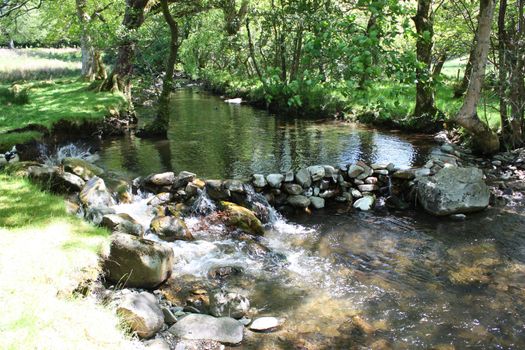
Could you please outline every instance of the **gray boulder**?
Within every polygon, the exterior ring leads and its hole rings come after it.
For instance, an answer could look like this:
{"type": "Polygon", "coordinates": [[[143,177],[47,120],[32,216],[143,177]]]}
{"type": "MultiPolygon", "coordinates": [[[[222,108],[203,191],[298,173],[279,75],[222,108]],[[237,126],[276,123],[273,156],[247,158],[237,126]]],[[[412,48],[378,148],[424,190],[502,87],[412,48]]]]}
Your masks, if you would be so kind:
{"type": "Polygon", "coordinates": [[[169,329],[169,332],[175,336],[183,339],[198,340],[212,340],[227,344],[237,344],[242,342],[244,327],[242,323],[230,317],[224,317],[216,318],[208,315],[200,314],[189,314],[181,319],[169,329]]]}
{"type": "Polygon", "coordinates": [[[324,166],[316,165],[317,166],[312,166],[308,167],[308,170],[313,181],[318,181],[325,177],[325,170],[324,166]]]}
{"type": "Polygon", "coordinates": [[[149,338],[156,334],[162,327],[164,322],[164,316],[160,308],[154,295],[147,292],[143,292],[139,294],[126,294],[117,308],[117,313],[130,328],[134,332],[141,338],[149,338]]]}
{"type": "Polygon", "coordinates": [[[110,282],[123,284],[129,287],[152,288],[158,286],[168,278],[171,274],[174,261],[174,254],[172,249],[168,245],[136,237],[131,235],[120,233],[116,233],[111,236],[110,250],[108,255],[104,261],[104,269],[106,272],[106,277],[110,282]]]}
{"type": "Polygon", "coordinates": [[[267,176],[266,179],[269,185],[273,188],[280,188],[282,183],[284,180],[284,175],[280,174],[271,174],[267,176]]]}
{"type": "Polygon", "coordinates": [[[136,221],[133,217],[125,213],[121,213],[119,214],[108,214],[103,216],[101,223],[102,226],[106,227],[112,231],[120,232],[142,237],[144,233],[144,229],[140,223],[136,221]]]}
{"type": "Polygon", "coordinates": [[[483,174],[480,169],[472,167],[465,168],[451,167],[446,167],[433,177],[422,178],[418,183],[417,187],[418,193],[418,200],[422,207],[428,212],[437,216],[441,216],[462,213],[468,213],[483,210],[489,205],[490,191],[483,178],[483,174]]]}
{"type": "Polygon", "coordinates": [[[307,169],[301,169],[296,173],[295,178],[296,182],[304,188],[310,187],[312,183],[312,181],[309,170],[307,169]]]}
{"type": "Polygon", "coordinates": [[[314,197],[310,197],[311,205],[316,209],[321,209],[325,207],[325,199],[318,197],[312,196],[314,197]]]}
{"type": "Polygon", "coordinates": [[[288,197],[287,202],[292,206],[298,208],[307,208],[310,204],[311,202],[309,198],[305,196],[301,195],[293,195],[288,197]]]}
{"type": "Polygon", "coordinates": [[[298,195],[302,193],[303,193],[303,189],[300,185],[292,183],[286,183],[284,186],[284,191],[291,195],[298,195]]]}
{"type": "Polygon", "coordinates": [[[144,184],[148,185],[159,186],[170,186],[174,184],[176,179],[175,178],[175,174],[172,172],[164,172],[166,173],[152,174],[148,176],[144,179],[144,184]]]}
{"type": "Polygon", "coordinates": [[[254,173],[252,182],[255,187],[261,188],[266,186],[267,182],[264,176],[264,175],[259,174],[255,174],[254,173]]]}

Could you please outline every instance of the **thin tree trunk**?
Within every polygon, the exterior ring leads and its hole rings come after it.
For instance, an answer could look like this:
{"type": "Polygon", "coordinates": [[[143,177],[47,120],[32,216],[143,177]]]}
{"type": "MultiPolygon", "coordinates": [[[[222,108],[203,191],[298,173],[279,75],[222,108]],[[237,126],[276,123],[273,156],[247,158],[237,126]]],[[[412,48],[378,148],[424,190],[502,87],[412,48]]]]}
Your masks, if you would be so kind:
{"type": "Polygon", "coordinates": [[[432,0],[419,0],[416,16],[413,19],[415,23],[417,34],[417,41],[416,45],[418,65],[416,73],[417,82],[416,87],[416,99],[415,116],[419,118],[424,117],[424,122],[431,122],[436,114],[437,110],[434,101],[434,89],[430,73],[433,42],[433,23],[432,0]]]}
{"type": "Polygon", "coordinates": [[[81,31],[81,57],[82,63],[81,74],[83,78],[88,81],[91,81],[95,79],[95,70],[94,49],[91,36],[89,32],[89,26],[91,21],[91,17],[89,15],[86,10],[87,6],[87,0],[76,0],[76,5],[77,15],[80,23],[81,31]]]}
{"type": "Polygon", "coordinates": [[[454,93],[454,97],[458,98],[463,96],[465,93],[468,87],[470,78],[472,72],[472,68],[475,54],[476,42],[477,44],[476,34],[473,39],[469,56],[467,63],[465,67],[465,71],[461,83],[455,88],[454,93]]]}
{"type": "Polygon", "coordinates": [[[508,73],[507,50],[506,46],[507,38],[505,25],[506,25],[505,21],[507,5],[507,0],[500,0],[498,19],[498,45],[499,67],[499,85],[498,89],[499,97],[499,108],[502,132],[502,140],[504,144],[508,144],[512,131],[510,126],[510,122],[508,118],[507,107],[507,96],[508,78],[507,80],[508,73]]]}
{"type": "Polygon", "coordinates": [[[159,98],[158,105],[157,115],[156,119],[150,127],[145,131],[151,135],[162,136],[166,137],[169,124],[170,116],[170,97],[173,90],[174,81],[173,78],[175,65],[178,57],[179,41],[179,28],[177,23],[171,14],[169,9],[168,0],[161,0],[161,7],[164,18],[170,30],[170,50],[164,78],[162,91],[159,98]]]}
{"type": "Polygon", "coordinates": [[[491,129],[480,120],[477,114],[477,106],[479,102],[484,78],[490,44],[490,40],[491,28],[496,0],[480,0],[480,10],[478,23],[476,48],[470,81],[463,104],[455,119],[457,123],[464,127],[473,137],[474,146],[476,150],[487,154],[491,154],[499,150],[499,138],[491,129]]]}
{"type": "Polygon", "coordinates": [[[518,0],[516,2],[518,17],[517,26],[513,40],[514,62],[511,72],[511,77],[510,82],[511,86],[509,98],[511,107],[511,127],[512,131],[511,146],[515,147],[519,145],[523,142],[522,137],[522,122],[524,118],[525,104],[525,87],[524,74],[525,62],[524,64],[525,37],[524,33],[525,27],[524,9],[523,9],[525,0],[518,0]]]}
{"type": "Polygon", "coordinates": [[[448,56],[448,54],[445,50],[439,57],[438,60],[434,66],[432,72],[432,76],[434,80],[438,78],[439,77],[441,73],[448,56]]]}
{"type": "Polygon", "coordinates": [[[265,83],[261,72],[256,59],[254,46],[251,34],[249,22],[249,19],[246,19],[246,25],[248,40],[250,56],[251,59],[255,70],[259,79],[264,86],[266,84],[265,83]]]}
{"type": "Polygon", "coordinates": [[[145,10],[148,0],[126,0],[126,9],[122,25],[126,30],[126,37],[120,42],[116,64],[110,75],[102,87],[102,89],[115,92],[119,91],[123,93],[130,102],[131,100],[131,81],[133,70],[133,62],[135,55],[135,43],[136,39],[132,37],[133,33],[143,24],[145,15],[145,10]]]}
{"type": "Polygon", "coordinates": [[[303,26],[301,23],[297,32],[294,44],[294,52],[291,70],[290,73],[290,81],[296,80],[298,72],[301,59],[302,52],[303,34],[303,26]]]}

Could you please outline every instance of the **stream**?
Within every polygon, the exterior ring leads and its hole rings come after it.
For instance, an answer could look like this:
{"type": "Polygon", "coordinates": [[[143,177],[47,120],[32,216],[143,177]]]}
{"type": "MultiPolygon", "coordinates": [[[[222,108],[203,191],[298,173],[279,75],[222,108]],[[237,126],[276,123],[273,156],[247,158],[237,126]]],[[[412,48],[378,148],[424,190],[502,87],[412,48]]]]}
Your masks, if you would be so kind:
{"type": "MultiPolygon", "coordinates": [[[[237,349],[430,349],[524,349],[525,345],[525,217],[522,205],[512,207],[491,208],[482,213],[469,215],[466,221],[458,222],[411,211],[400,213],[347,211],[335,207],[309,213],[298,213],[284,217],[274,211],[261,243],[271,250],[267,255],[255,252],[244,242],[224,235],[221,225],[202,226],[198,215],[185,219],[196,240],[171,242],[176,258],[174,275],[209,286],[208,270],[218,267],[241,267],[243,272],[224,281],[222,288],[243,292],[260,314],[285,318],[284,328],[276,333],[249,335],[237,349]]],[[[282,172],[308,165],[352,163],[360,159],[370,162],[391,162],[404,168],[423,163],[435,145],[429,136],[412,135],[362,128],[329,120],[300,120],[283,116],[275,116],[247,106],[229,105],[218,98],[196,90],[181,90],[174,94],[169,140],[163,141],[142,140],[132,136],[104,141],[99,146],[100,164],[115,177],[128,179],[157,172],[188,170],[203,178],[247,178],[254,173],[282,172]]],[[[118,211],[129,213],[147,227],[152,217],[144,195],[133,203],[116,206],[118,211]]]]}

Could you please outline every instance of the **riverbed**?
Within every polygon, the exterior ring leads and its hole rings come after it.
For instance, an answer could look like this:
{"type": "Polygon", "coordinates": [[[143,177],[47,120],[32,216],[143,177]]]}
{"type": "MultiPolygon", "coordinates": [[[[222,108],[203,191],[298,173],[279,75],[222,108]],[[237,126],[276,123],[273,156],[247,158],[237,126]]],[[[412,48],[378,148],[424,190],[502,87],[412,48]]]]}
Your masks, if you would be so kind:
{"type": "MultiPolygon", "coordinates": [[[[270,334],[250,334],[238,349],[347,349],[351,348],[404,349],[516,349],[525,348],[525,216],[521,203],[511,207],[491,208],[481,213],[469,215],[465,221],[458,222],[445,218],[438,219],[416,211],[390,212],[386,209],[367,213],[348,210],[343,206],[331,207],[311,213],[299,212],[286,216],[275,213],[261,242],[272,254],[256,255],[241,241],[225,236],[220,225],[202,229],[197,216],[185,219],[197,241],[171,243],[176,255],[175,275],[212,289],[207,272],[214,267],[231,266],[242,268],[243,273],[226,280],[221,285],[224,289],[238,291],[247,296],[260,315],[281,317],[287,320],[280,331],[270,334]]],[[[142,140],[133,136],[105,141],[99,146],[100,164],[115,177],[128,179],[157,172],[188,170],[208,179],[248,178],[253,173],[283,172],[315,164],[349,164],[361,159],[368,163],[391,162],[402,168],[423,164],[435,145],[428,136],[376,130],[346,124],[331,120],[302,120],[287,116],[276,116],[247,106],[226,104],[219,98],[197,90],[180,90],[173,95],[173,113],[167,140],[142,140]]],[[[147,228],[151,219],[143,202],[122,206],[121,211],[136,215],[147,228]]]]}

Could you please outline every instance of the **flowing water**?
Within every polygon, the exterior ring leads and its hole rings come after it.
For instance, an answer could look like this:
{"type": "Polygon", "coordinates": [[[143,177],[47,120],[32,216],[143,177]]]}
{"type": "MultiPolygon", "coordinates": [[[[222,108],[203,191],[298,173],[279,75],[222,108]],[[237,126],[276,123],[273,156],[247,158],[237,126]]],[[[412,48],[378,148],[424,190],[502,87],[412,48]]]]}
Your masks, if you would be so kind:
{"type": "MultiPolygon", "coordinates": [[[[179,241],[172,244],[176,257],[174,274],[211,286],[207,271],[216,267],[238,267],[244,269],[242,274],[225,279],[222,287],[246,294],[260,314],[286,318],[283,330],[270,334],[250,334],[238,349],[467,349],[525,349],[525,215],[521,204],[507,208],[492,208],[482,213],[470,215],[464,222],[433,218],[421,213],[350,212],[336,208],[317,211],[312,214],[300,213],[284,218],[273,210],[265,235],[258,244],[270,249],[263,250],[225,234],[225,228],[217,224],[202,225],[202,213],[214,212],[213,204],[203,192],[194,207],[195,214],[185,220],[197,240],[191,242],[179,241]]],[[[227,105],[215,97],[193,91],[179,91],[174,96],[174,109],[168,141],[144,141],[132,137],[105,142],[100,148],[100,164],[118,176],[129,177],[167,170],[190,170],[205,178],[224,178],[245,177],[254,172],[284,171],[306,165],[347,163],[360,159],[371,161],[388,161],[407,167],[424,161],[433,144],[426,138],[360,129],[330,121],[298,120],[274,116],[248,107],[227,105]]],[[[142,194],[131,204],[117,206],[118,212],[128,212],[148,228],[153,214],[147,204],[148,195],[142,194]]]]}

